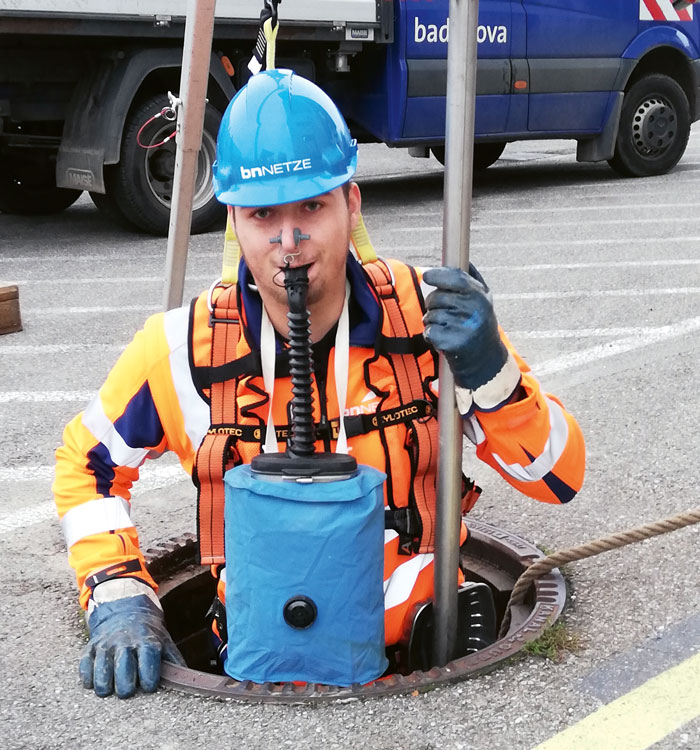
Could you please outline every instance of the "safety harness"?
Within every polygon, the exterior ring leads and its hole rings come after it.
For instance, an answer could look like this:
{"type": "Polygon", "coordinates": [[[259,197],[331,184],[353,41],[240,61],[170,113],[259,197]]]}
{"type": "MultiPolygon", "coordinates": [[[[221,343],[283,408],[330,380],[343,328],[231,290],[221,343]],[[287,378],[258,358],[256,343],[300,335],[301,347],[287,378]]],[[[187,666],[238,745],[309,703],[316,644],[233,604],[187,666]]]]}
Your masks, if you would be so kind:
{"type": "MultiPolygon", "coordinates": [[[[399,548],[402,553],[431,552],[434,548],[438,429],[435,400],[424,384],[417,357],[428,350],[422,336],[411,336],[403,316],[389,265],[368,253],[362,242],[370,242],[366,236],[356,235],[352,241],[369,259],[363,266],[371,282],[389,323],[392,335],[380,337],[379,352],[389,360],[394,373],[400,405],[374,413],[343,417],[348,438],[399,424],[406,424],[408,431],[406,446],[410,461],[411,473],[409,502],[407,507],[386,508],[385,526],[399,533],[399,548]]],[[[199,385],[210,390],[211,425],[196,454],[193,478],[198,490],[198,529],[201,564],[214,566],[224,564],[224,473],[233,466],[249,461],[250,449],[244,445],[255,444],[258,453],[265,440],[265,426],[239,423],[237,392],[239,378],[259,374],[260,361],[253,353],[243,358],[235,359],[241,328],[239,312],[238,284],[232,280],[231,264],[226,271],[229,281],[217,298],[210,291],[209,304],[212,333],[211,367],[197,369],[199,385]]],[[[467,512],[477,500],[481,490],[471,481],[463,479],[463,512],[467,512]]],[[[338,438],[339,418],[317,426],[317,438],[338,438]]],[[[289,425],[276,425],[277,441],[285,441],[289,433],[289,425]]],[[[227,255],[229,265],[236,261],[237,253],[227,255]]]]}

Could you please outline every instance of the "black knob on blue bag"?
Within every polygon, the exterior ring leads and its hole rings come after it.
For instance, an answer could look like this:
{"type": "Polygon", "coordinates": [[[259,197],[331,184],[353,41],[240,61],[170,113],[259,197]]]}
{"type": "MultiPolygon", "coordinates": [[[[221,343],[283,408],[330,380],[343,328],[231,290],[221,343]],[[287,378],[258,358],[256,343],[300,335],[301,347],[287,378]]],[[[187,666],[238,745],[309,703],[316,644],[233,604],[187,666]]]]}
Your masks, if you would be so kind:
{"type": "Polygon", "coordinates": [[[317,616],[317,608],[312,599],[302,595],[297,595],[289,599],[285,604],[283,610],[283,616],[288,625],[296,629],[305,629],[312,625],[317,616]]]}

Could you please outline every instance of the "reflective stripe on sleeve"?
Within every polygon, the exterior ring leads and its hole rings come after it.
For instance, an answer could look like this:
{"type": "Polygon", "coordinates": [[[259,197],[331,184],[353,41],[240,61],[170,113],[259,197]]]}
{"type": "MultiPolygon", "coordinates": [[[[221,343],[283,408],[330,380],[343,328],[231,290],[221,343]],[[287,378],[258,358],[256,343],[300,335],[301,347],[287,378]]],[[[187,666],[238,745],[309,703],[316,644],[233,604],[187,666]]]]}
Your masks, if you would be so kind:
{"type": "Polygon", "coordinates": [[[195,388],[191,375],[188,351],[189,311],[187,306],[166,312],[164,319],[164,330],[170,352],[169,358],[170,370],[173,383],[183,417],[185,431],[194,450],[198,448],[211,423],[209,408],[195,388]]]}
{"type": "Polygon", "coordinates": [[[142,448],[133,448],[126,443],[113,424],[104,412],[99,395],[93,399],[85,410],[82,419],[83,424],[106,448],[114,465],[132,468],[138,468],[143,462],[147,456],[148,452],[142,448]]]}
{"type": "Polygon", "coordinates": [[[533,482],[541,480],[552,471],[565,449],[568,438],[568,425],[563,411],[557,403],[547,398],[550,424],[550,434],[541,454],[526,466],[518,463],[508,464],[494,452],[493,457],[504,472],[514,479],[523,482],[533,482]]]}
{"type": "Polygon", "coordinates": [[[434,556],[431,552],[416,555],[400,565],[395,569],[389,578],[384,581],[384,603],[385,611],[403,603],[409,599],[419,575],[422,570],[433,562],[434,556]]]}
{"type": "Polygon", "coordinates": [[[118,529],[133,527],[130,516],[130,504],[124,499],[120,497],[108,497],[95,499],[81,504],[69,510],[62,518],[61,525],[68,550],[76,543],[85,537],[95,534],[112,531],[118,529]]]}
{"type": "Polygon", "coordinates": [[[462,420],[463,434],[475,445],[479,445],[486,440],[486,436],[482,427],[475,415],[471,415],[471,416],[462,420]]]}

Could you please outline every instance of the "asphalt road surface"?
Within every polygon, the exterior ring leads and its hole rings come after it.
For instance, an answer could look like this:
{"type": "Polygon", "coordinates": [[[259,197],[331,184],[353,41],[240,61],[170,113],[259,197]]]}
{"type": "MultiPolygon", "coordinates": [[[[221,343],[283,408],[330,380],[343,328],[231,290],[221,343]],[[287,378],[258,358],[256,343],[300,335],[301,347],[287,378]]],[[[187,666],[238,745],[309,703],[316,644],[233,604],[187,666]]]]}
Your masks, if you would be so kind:
{"type": "MultiPolygon", "coordinates": [[[[61,215],[28,219],[0,214],[0,281],[19,284],[24,331],[0,337],[0,592],[0,746],[8,750],[53,749],[328,748],[503,750],[663,749],[700,748],[697,653],[700,646],[700,604],[697,557],[700,525],[571,565],[565,627],[580,645],[558,662],[523,654],[487,674],[423,694],[311,708],[241,704],[164,691],[123,701],[98,698],[78,685],[77,661],[86,633],[50,492],[53,457],[63,426],[98,388],[120,351],[148,314],[161,308],[166,241],[113,228],[85,196],[61,215]]],[[[499,320],[547,390],[559,396],[582,424],[589,454],[584,489],[570,505],[556,508],[521,497],[467,451],[466,469],[485,489],[474,515],[553,551],[699,506],[698,390],[700,319],[700,131],[696,129],[684,159],[671,175],[637,180],[621,179],[605,165],[576,164],[573,142],[511,143],[498,163],[478,177],[475,185],[471,257],[493,288],[499,320]]],[[[368,228],[379,251],[423,266],[441,263],[442,169],[435,160],[417,160],[379,145],[361,148],[359,176],[368,228]]],[[[143,546],[195,529],[194,489],[167,456],[144,474],[133,504],[143,546]]],[[[219,274],[222,231],[192,238],[187,274],[186,300],[207,286],[219,274]]]]}

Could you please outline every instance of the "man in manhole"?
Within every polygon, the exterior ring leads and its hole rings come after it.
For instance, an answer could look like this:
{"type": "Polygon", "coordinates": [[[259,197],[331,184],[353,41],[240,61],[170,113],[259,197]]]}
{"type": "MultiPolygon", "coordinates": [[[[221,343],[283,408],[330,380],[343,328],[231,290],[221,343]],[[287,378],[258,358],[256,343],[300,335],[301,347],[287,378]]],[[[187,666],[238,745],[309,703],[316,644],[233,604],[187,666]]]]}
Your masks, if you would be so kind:
{"type": "MultiPolygon", "coordinates": [[[[378,580],[370,582],[362,571],[354,584],[342,576],[353,567],[352,553],[339,563],[324,543],[324,528],[314,529],[318,549],[306,549],[317,565],[331,559],[341,600],[358,588],[361,601],[380,600],[380,642],[367,648],[382,651],[367,679],[378,677],[386,666],[385,652],[396,655],[406,646],[417,608],[432,597],[437,445],[437,351],[445,354],[455,377],[464,433],[475,446],[477,456],[523,494],[554,505],[571,501],[583,482],[584,442],[576,421],[553,396],[546,395],[498,326],[487,285],[476,269],[414,268],[398,260],[377,260],[362,229],[360,189],[353,181],[358,148],[335,104],[314,84],[290,72],[273,70],[256,74],[228,105],[219,134],[215,184],[218,199],[229,206],[228,246],[240,246],[241,260],[225,266],[225,278],[185,307],[151,317],[123,353],[94,400],[67,426],[57,456],[55,499],[91,634],[79,664],[82,683],[100,696],[156,690],[162,660],[184,663],[165,626],[154,582],[147,571],[130,514],[129,491],[144,461],[173,450],[198,487],[198,524],[201,560],[219,578],[212,627],[222,665],[235,678],[258,680],[258,672],[239,674],[227,656],[227,639],[247,644],[248,650],[280,647],[286,657],[298,647],[314,648],[314,629],[327,626],[334,612],[312,588],[278,592],[284,602],[271,616],[263,610],[259,623],[289,630],[288,643],[260,644],[263,634],[241,624],[225,626],[226,580],[238,597],[242,581],[266,587],[293,577],[295,565],[285,555],[298,532],[266,528],[250,532],[251,543],[267,544],[266,559],[239,556],[225,567],[228,526],[224,529],[224,471],[249,464],[258,454],[284,451],[298,415],[289,415],[294,372],[311,368],[289,357],[287,269],[305,268],[313,376],[311,403],[312,445],[327,454],[339,450],[387,479],[379,484],[381,517],[378,580]]],[[[479,488],[464,480],[464,512],[477,500],[479,488]]],[[[278,671],[292,679],[325,681],[304,671],[278,671]]],[[[341,531],[342,541],[368,555],[356,537],[341,531]]],[[[236,616],[259,603],[235,603],[236,616]]],[[[275,599],[266,588],[257,599],[275,599]]],[[[335,630],[354,627],[344,619],[335,630]]]]}

